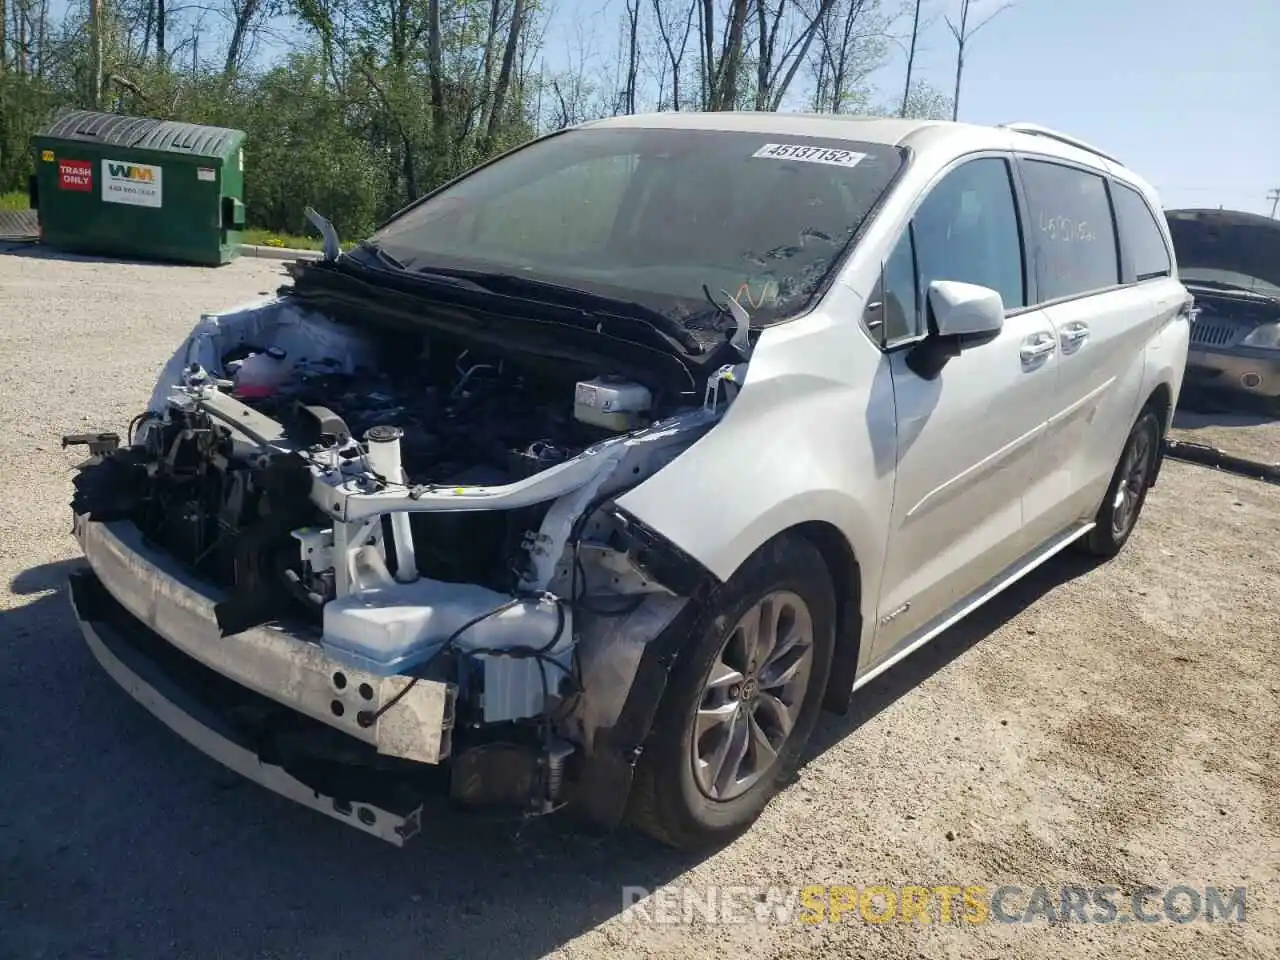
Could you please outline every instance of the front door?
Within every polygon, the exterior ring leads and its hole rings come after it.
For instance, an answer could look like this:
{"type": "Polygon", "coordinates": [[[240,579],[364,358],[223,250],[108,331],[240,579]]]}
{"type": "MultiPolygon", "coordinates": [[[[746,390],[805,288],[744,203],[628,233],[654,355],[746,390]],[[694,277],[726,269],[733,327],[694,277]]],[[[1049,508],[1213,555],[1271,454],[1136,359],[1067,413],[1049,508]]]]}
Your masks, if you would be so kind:
{"type": "Polygon", "coordinates": [[[885,266],[886,343],[898,417],[898,458],[891,523],[880,595],[873,662],[891,656],[917,633],[1030,549],[1023,528],[1022,496],[1041,468],[1036,460],[1046,423],[1053,410],[1059,357],[1056,332],[1043,312],[1027,308],[1024,260],[1009,161],[997,155],[966,160],[939,180],[922,203],[885,266]],[[935,279],[979,284],[1000,291],[1006,307],[1005,327],[993,340],[967,348],[931,380],[918,376],[906,362],[912,340],[921,337],[927,317],[926,290],[935,279]]]}

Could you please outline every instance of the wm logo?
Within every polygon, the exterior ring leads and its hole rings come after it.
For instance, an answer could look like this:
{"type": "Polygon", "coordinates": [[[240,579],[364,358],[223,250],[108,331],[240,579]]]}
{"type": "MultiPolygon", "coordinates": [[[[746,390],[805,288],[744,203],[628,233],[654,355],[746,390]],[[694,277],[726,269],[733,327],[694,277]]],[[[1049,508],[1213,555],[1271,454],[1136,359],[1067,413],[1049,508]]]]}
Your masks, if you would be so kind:
{"type": "Polygon", "coordinates": [[[109,174],[114,178],[125,179],[142,183],[150,183],[154,181],[153,171],[149,169],[127,164],[108,163],[109,174]]]}

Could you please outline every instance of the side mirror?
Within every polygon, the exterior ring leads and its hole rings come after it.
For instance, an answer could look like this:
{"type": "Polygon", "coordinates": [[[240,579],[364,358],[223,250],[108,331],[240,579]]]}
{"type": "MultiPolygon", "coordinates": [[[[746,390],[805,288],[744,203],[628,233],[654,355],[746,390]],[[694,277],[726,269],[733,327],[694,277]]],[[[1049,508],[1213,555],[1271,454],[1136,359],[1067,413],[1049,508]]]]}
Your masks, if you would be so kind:
{"type": "Polygon", "coordinates": [[[935,379],[949,360],[959,356],[962,349],[989,341],[999,334],[1003,327],[1004,309],[1002,298],[998,291],[983,286],[953,281],[932,281],[926,294],[930,316],[930,333],[905,357],[909,368],[924,379],[935,379]]]}
{"type": "Polygon", "coordinates": [[[963,338],[982,337],[999,333],[1003,327],[1004,307],[1001,295],[996,290],[982,286],[954,281],[934,281],[928,287],[928,301],[934,320],[937,336],[954,336],[963,338]]]}

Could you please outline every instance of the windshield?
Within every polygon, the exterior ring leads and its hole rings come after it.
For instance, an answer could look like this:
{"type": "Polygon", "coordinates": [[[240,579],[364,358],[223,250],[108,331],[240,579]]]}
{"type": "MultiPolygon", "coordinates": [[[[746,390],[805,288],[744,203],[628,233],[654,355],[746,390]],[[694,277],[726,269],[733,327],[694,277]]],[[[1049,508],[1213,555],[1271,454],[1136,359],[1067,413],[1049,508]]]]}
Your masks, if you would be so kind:
{"type": "Polygon", "coordinates": [[[399,216],[374,234],[370,241],[410,272],[455,269],[512,274],[638,303],[678,320],[708,312],[707,292],[723,305],[726,290],[750,312],[753,326],[771,323],[805,309],[900,167],[902,155],[892,146],[817,138],[716,131],[657,129],[585,129],[569,131],[537,142],[467,176],[399,216]]]}

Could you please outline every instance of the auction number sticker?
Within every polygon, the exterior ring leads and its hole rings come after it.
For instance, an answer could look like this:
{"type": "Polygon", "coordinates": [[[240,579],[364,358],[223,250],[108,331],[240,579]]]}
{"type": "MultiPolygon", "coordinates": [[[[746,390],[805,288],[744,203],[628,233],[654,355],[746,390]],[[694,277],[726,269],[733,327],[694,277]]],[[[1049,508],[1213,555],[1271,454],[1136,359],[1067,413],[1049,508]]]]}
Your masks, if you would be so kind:
{"type": "Polygon", "coordinates": [[[821,147],[809,145],[767,143],[759,148],[751,157],[809,162],[846,167],[854,167],[865,158],[866,154],[845,149],[821,147]]]}

